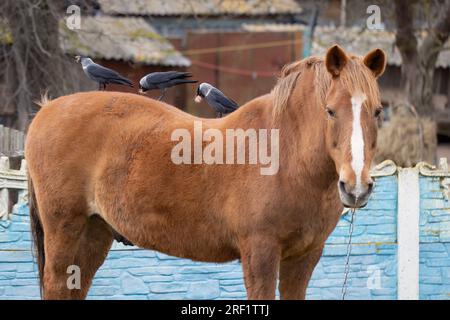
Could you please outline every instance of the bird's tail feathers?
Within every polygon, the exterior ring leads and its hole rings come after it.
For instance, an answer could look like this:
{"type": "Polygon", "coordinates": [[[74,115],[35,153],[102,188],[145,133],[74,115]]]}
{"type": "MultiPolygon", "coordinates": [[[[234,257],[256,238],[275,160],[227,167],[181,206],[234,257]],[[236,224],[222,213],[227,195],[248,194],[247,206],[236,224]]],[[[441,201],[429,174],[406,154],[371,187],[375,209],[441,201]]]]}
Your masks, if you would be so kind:
{"type": "Polygon", "coordinates": [[[181,77],[179,78],[187,78],[192,77],[192,73],[188,72],[183,72],[182,74],[181,72],[181,77]]]}
{"type": "Polygon", "coordinates": [[[127,86],[133,87],[133,83],[128,79],[123,77],[119,77],[110,81],[113,83],[125,85],[129,85],[127,86]]]}

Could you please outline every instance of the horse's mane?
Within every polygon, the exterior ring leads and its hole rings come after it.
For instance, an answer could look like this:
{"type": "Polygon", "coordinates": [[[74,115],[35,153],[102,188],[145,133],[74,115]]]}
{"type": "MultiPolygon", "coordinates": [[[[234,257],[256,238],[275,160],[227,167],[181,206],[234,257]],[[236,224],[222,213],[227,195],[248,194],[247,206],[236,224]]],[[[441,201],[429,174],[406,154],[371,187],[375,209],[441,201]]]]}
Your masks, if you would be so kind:
{"type": "Polygon", "coordinates": [[[46,89],[43,94],[41,94],[40,100],[38,100],[34,101],[35,104],[41,108],[50,102],[52,100],[49,97],[48,93],[48,89],[46,89]]]}
{"type": "MultiPolygon", "coordinates": [[[[317,104],[321,106],[325,106],[325,99],[331,83],[332,75],[327,71],[323,58],[313,56],[284,66],[277,83],[272,91],[274,106],[274,115],[276,116],[282,113],[286,109],[289,98],[299,79],[301,80],[302,74],[310,70],[313,72],[314,80],[314,90],[317,104]]],[[[351,95],[357,92],[363,92],[366,96],[368,104],[372,106],[376,106],[380,105],[379,89],[375,78],[370,69],[364,65],[361,57],[355,56],[350,56],[347,64],[340,73],[339,78],[344,87],[348,89],[351,95]]]]}

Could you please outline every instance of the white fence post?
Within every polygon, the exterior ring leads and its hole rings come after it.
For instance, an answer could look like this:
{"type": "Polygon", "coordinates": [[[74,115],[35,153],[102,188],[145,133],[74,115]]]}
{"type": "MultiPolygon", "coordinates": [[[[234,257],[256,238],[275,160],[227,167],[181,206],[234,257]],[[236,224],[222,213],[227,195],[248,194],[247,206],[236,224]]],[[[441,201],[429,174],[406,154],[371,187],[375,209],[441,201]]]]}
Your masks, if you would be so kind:
{"type": "Polygon", "coordinates": [[[419,300],[419,226],[420,204],[419,175],[419,169],[417,168],[399,168],[398,181],[398,222],[397,229],[398,251],[398,300],[419,300]]]}

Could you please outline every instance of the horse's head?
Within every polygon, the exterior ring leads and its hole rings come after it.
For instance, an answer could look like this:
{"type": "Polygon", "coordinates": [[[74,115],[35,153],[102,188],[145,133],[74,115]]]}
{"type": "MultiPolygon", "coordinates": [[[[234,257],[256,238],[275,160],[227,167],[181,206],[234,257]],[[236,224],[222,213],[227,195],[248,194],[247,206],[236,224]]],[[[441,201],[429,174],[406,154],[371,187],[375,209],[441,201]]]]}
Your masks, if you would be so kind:
{"type": "Polygon", "coordinates": [[[373,188],[373,182],[368,172],[376,149],[377,133],[377,122],[382,109],[376,80],[384,71],[386,63],[386,56],[382,50],[376,49],[370,52],[364,57],[348,56],[339,46],[335,45],[328,50],[325,59],[326,70],[331,74],[331,82],[325,97],[324,113],[327,118],[326,131],[326,143],[328,151],[335,164],[336,169],[339,176],[338,185],[341,202],[348,207],[361,207],[366,205],[373,188]]]}

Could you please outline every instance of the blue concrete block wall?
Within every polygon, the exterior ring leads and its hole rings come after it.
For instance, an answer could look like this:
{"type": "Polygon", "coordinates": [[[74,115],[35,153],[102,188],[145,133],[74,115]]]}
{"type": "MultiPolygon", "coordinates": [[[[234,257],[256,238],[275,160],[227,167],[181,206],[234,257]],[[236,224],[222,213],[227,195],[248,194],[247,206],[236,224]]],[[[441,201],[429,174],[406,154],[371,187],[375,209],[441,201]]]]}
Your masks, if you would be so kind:
{"type": "Polygon", "coordinates": [[[421,206],[420,217],[420,266],[419,270],[420,276],[419,290],[420,294],[420,299],[437,299],[450,300],[450,202],[443,196],[441,184],[442,178],[436,177],[420,177],[421,206]]]}
{"type": "MultiPolygon", "coordinates": [[[[238,262],[222,264],[210,264],[175,258],[156,252],[127,247],[115,243],[104,264],[97,273],[89,294],[89,299],[245,299],[246,295],[243,283],[241,267],[238,262]]],[[[378,177],[374,193],[367,207],[356,211],[347,295],[347,299],[397,299],[397,176],[378,177]]],[[[450,285],[450,271],[449,218],[450,204],[443,198],[438,179],[421,177],[421,181],[420,290],[420,299],[449,299],[450,285]]],[[[15,206],[11,219],[7,221],[0,221],[0,299],[35,299],[39,297],[36,276],[36,267],[32,260],[29,227],[28,208],[24,203],[15,206]]],[[[322,257],[315,270],[307,292],[307,299],[340,299],[343,280],[349,228],[349,215],[345,214],[342,218],[335,230],[328,240],[322,257]]]]}
{"type": "MultiPolygon", "coordinates": [[[[348,284],[346,299],[396,299],[397,295],[397,246],[396,223],[397,201],[397,176],[389,176],[376,179],[374,192],[369,203],[366,207],[355,212],[350,261],[350,271],[348,277],[348,284]]],[[[321,259],[316,267],[307,291],[307,299],[341,299],[346,258],[350,219],[350,212],[342,217],[333,233],[328,239],[321,259]]]]}

